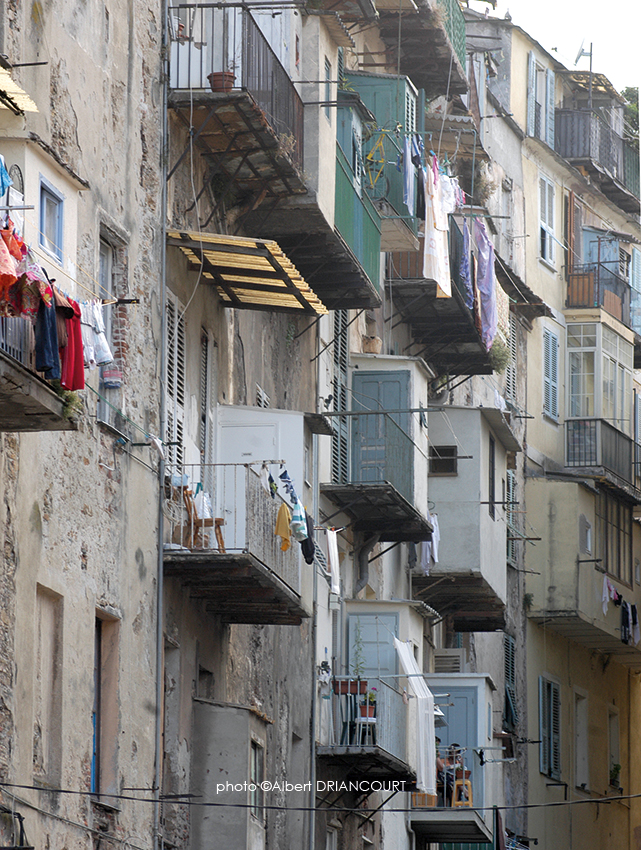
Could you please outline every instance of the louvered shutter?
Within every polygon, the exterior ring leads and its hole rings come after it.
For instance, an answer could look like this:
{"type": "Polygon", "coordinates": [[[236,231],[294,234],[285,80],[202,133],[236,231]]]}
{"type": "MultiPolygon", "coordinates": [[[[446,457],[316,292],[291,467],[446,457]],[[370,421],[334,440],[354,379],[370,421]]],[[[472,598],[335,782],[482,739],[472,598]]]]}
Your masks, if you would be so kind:
{"type": "Polygon", "coordinates": [[[549,776],[550,731],[549,691],[548,687],[549,683],[543,677],[539,677],[539,740],[540,772],[549,776]]]}
{"type": "MultiPolygon", "coordinates": [[[[333,390],[333,411],[346,411],[348,406],[347,389],[348,347],[348,310],[339,310],[334,312],[334,367],[333,390]]],[[[332,463],[333,481],[337,483],[346,483],[349,479],[349,457],[348,453],[349,439],[349,432],[348,417],[336,417],[335,423],[335,433],[332,443],[332,463]]]]}
{"type": "Polygon", "coordinates": [[[534,136],[535,132],[535,84],[536,66],[534,52],[530,51],[528,59],[527,117],[527,135],[534,136]]]}
{"type": "Polygon", "coordinates": [[[544,396],[544,403],[543,405],[544,413],[557,420],[558,416],[558,339],[556,335],[546,329],[543,335],[544,396]]]}
{"type": "Polygon", "coordinates": [[[548,68],[546,75],[546,104],[547,108],[546,125],[546,142],[553,149],[555,145],[555,72],[548,68]]]}
{"type": "Polygon", "coordinates": [[[561,717],[560,688],[558,684],[549,682],[550,694],[550,729],[551,733],[550,738],[550,774],[552,778],[559,780],[561,775],[561,751],[560,747],[561,721],[561,717]]]}
{"type": "Polygon", "coordinates": [[[185,337],[183,309],[179,302],[172,297],[168,297],[166,304],[167,338],[166,379],[167,422],[166,442],[177,444],[168,446],[167,456],[170,463],[181,464],[184,459],[183,438],[184,432],[185,368],[185,337]]]}
{"type": "Polygon", "coordinates": [[[510,361],[506,369],[505,378],[505,391],[506,397],[510,402],[515,402],[517,393],[516,380],[517,382],[517,327],[515,315],[511,313],[509,327],[509,338],[508,342],[510,351],[510,361]]]}
{"type": "Polygon", "coordinates": [[[512,636],[505,634],[504,639],[505,686],[505,701],[504,721],[509,730],[513,730],[518,719],[516,708],[516,670],[515,647],[515,641],[512,636]]]}

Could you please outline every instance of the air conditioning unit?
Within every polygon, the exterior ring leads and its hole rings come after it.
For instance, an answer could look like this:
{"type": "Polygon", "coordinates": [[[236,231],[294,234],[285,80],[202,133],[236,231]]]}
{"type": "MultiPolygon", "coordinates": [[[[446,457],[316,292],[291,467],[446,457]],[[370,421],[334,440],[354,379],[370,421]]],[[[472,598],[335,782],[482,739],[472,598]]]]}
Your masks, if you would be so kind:
{"type": "Polygon", "coordinates": [[[434,654],[434,673],[439,674],[464,673],[468,672],[467,667],[467,651],[463,648],[455,649],[435,649],[434,654]]]}

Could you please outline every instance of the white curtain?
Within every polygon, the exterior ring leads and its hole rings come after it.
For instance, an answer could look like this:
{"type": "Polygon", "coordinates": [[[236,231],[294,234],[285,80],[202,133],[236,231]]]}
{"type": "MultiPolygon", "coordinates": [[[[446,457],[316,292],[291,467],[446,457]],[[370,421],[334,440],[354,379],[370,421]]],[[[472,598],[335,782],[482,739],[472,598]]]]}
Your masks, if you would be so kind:
{"type": "Polygon", "coordinates": [[[409,642],[402,642],[394,637],[394,644],[404,671],[407,676],[410,689],[417,698],[417,761],[417,784],[418,790],[432,795],[436,795],[436,762],[434,708],[434,699],[419,668],[413,653],[412,646],[409,642]]]}

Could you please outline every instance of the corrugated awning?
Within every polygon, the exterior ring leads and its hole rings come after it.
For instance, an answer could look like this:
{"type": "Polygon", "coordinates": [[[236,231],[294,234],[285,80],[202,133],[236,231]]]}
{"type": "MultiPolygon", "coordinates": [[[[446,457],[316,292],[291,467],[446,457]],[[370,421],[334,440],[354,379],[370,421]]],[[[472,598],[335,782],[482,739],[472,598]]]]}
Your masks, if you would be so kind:
{"type": "Polygon", "coordinates": [[[197,232],[172,231],[167,233],[167,243],[180,248],[192,264],[202,267],[202,275],[213,282],[224,306],[235,308],[320,315],[329,312],[276,242],[271,240],[254,240],[248,238],[197,232]]]}
{"type": "Polygon", "coordinates": [[[0,66],[0,106],[4,106],[19,115],[25,112],[38,112],[38,108],[26,92],[14,81],[9,70],[0,66]]]}

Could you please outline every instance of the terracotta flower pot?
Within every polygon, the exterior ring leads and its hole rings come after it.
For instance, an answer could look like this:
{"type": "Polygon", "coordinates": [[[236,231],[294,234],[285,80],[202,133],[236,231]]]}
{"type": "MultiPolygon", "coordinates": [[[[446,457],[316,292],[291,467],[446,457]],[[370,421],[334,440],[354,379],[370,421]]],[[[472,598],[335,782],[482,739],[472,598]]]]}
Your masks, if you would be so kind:
{"type": "Polygon", "coordinates": [[[235,74],[231,71],[226,71],[222,72],[212,72],[207,76],[212,92],[230,92],[233,88],[235,81],[235,74]]]}
{"type": "Polygon", "coordinates": [[[375,705],[366,704],[366,705],[359,705],[360,713],[360,717],[375,717],[375,705]]]}

